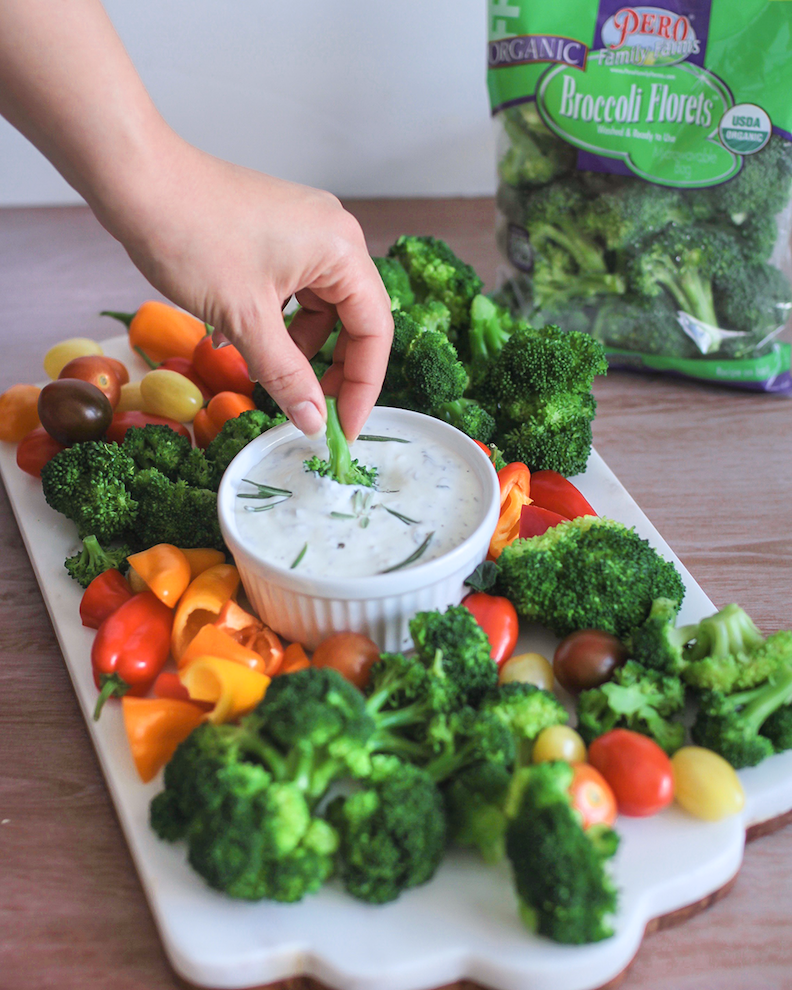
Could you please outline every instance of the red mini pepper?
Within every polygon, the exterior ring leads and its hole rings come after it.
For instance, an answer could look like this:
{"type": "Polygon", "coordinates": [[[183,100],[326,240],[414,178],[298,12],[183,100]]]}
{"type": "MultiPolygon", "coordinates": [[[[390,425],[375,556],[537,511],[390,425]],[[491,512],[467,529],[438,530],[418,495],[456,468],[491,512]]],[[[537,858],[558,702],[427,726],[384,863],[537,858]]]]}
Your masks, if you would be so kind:
{"type": "Polygon", "coordinates": [[[196,344],[192,357],[192,365],[198,375],[214,393],[229,391],[251,396],[254,388],[254,383],[250,380],[248,368],[244,358],[237,348],[232,343],[219,348],[213,348],[211,337],[206,336],[196,344]]]}
{"type": "Polygon", "coordinates": [[[119,697],[128,693],[134,696],[145,695],[161,671],[169,655],[174,611],[163,603],[149,590],[132,597],[109,616],[99,628],[93,644],[91,658],[95,683],[100,692],[93,718],[98,719],[105,701],[110,697],[119,697]]]}
{"type": "Polygon", "coordinates": [[[567,519],[571,519],[586,515],[597,515],[593,508],[574,485],[560,473],[550,470],[542,470],[531,473],[531,498],[534,504],[559,514],[567,519]]]}
{"type": "Polygon", "coordinates": [[[531,504],[522,506],[519,528],[519,538],[529,538],[540,535],[562,522],[569,521],[565,516],[542,507],[531,504]]]}
{"type": "Polygon", "coordinates": [[[79,608],[79,612],[83,625],[97,630],[108,617],[133,596],[132,590],[128,582],[118,570],[110,569],[100,574],[94,579],[90,583],[83,594],[79,608]]]}
{"type": "Polygon", "coordinates": [[[461,604],[471,612],[488,637],[491,645],[491,658],[499,666],[512,655],[517,641],[519,630],[518,616],[514,606],[507,598],[487,594],[483,592],[475,592],[465,597],[461,604]]]}
{"type": "Polygon", "coordinates": [[[128,429],[132,427],[143,427],[149,424],[166,425],[187,438],[192,439],[186,426],[170,418],[147,413],[135,410],[129,410],[114,415],[111,423],[106,433],[106,438],[109,442],[122,443],[128,429]]]}

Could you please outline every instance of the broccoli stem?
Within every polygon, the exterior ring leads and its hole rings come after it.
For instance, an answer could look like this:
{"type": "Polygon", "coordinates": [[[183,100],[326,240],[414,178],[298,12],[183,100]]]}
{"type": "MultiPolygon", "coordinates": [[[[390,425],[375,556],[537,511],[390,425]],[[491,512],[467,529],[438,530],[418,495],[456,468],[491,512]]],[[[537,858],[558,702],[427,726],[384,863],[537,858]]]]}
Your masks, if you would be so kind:
{"type": "Polygon", "coordinates": [[[563,228],[548,223],[539,223],[532,226],[531,231],[531,237],[535,248],[541,250],[542,241],[548,240],[552,241],[568,252],[573,258],[582,271],[605,273],[607,269],[602,252],[597,246],[592,244],[570,224],[565,224],[563,228]]]}
{"type": "Polygon", "coordinates": [[[743,705],[739,715],[747,729],[757,735],[764,722],[780,707],[792,701],[792,665],[777,676],[769,678],[761,687],[728,696],[728,703],[736,709],[743,705]]]}
{"type": "Polygon", "coordinates": [[[326,438],[332,477],[343,484],[349,483],[352,460],[347,439],[342,429],[337,409],[337,400],[332,397],[326,397],[327,413],[326,438]]]}

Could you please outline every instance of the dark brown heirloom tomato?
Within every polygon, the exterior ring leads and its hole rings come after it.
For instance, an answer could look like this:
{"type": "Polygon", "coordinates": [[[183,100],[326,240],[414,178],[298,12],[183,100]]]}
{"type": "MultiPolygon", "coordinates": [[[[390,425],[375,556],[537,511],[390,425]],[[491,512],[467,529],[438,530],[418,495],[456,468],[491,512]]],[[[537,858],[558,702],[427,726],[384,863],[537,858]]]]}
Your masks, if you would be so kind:
{"type": "Polygon", "coordinates": [[[609,680],[615,669],[623,664],[627,658],[627,651],[623,645],[615,636],[599,630],[582,630],[570,634],[561,641],[556,649],[553,660],[553,669],[558,682],[569,691],[575,693],[598,686],[609,680]]]}
{"type": "Polygon", "coordinates": [[[109,427],[113,413],[112,407],[106,395],[93,384],[79,379],[64,378],[53,381],[43,387],[38,399],[38,412],[42,425],[53,438],[65,445],[101,438],[109,427]]]}
{"type": "Polygon", "coordinates": [[[117,406],[120,396],[120,382],[117,371],[109,362],[107,358],[97,355],[88,355],[75,358],[68,362],[58,375],[58,379],[78,379],[89,382],[99,388],[107,397],[113,409],[117,406]]]}

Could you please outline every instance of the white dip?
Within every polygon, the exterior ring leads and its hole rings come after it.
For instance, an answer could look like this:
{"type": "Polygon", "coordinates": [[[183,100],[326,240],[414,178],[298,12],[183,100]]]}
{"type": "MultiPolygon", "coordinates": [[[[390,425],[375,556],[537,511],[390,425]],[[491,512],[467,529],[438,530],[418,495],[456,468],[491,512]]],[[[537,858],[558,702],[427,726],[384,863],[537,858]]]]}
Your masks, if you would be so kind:
{"type": "Polygon", "coordinates": [[[235,505],[239,535],[248,548],[269,563],[316,577],[357,577],[375,575],[402,564],[431,537],[422,554],[408,566],[415,566],[443,555],[464,541],[485,515],[481,485],[473,470],[456,454],[413,428],[383,428],[377,435],[397,437],[410,442],[356,440],[350,451],[362,466],[378,468],[375,488],[344,485],[306,470],[303,462],[314,455],[327,460],[328,454],[324,439],[313,442],[302,436],[272,448],[239,485],[235,505]],[[266,499],[239,497],[258,493],[253,481],[292,492],[291,497],[275,496],[266,499]],[[277,502],[273,509],[253,511],[277,502]]]}

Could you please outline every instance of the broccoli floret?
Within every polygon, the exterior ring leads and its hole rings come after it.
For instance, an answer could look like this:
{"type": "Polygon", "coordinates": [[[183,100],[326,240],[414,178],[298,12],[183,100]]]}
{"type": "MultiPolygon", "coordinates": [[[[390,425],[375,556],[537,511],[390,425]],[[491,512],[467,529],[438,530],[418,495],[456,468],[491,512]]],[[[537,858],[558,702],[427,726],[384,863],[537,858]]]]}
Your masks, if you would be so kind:
{"type": "Polygon", "coordinates": [[[371,903],[384,903],[395,899],[405,890],[425,883],[433,876],[443,857],[446,843],[446,826],[443,800],[433,780],[422,770],[391,756],[376,755],[372,759],[372,771],[362,788],[345,798],[337,798],[328,806],[327,816],[340,835],[341,875],[347,891],[355,897],[371,903]]]}
{"type": "Polygon", "coordinates": [[[792,748],[792,703],[788,703],[775,710],[763,724],[761,730],[761,735],[769,739],[773,746],[775,752],[781,752],[792,748]]]}
{"type": "MultiPolygon", "coordinates": [[[[792,632],[780,631],[769,636],[754,646],[737,647],[732,652],[724,653],[715,648],[710,655],[692,661],[683,671],[682,675],[686,682],[698,690],[718,690],[725,693],[750,688],[773,676],[778,668],[792,661],[792,632]]],[[[691,650],[698,650],[698,641],[691,650]]]]}
{"type": "Polygon", "coordinates": [[[287,421],[282,414],[271,416],[259,409],[245,411],[231,419],[227,420],[218,434],[209,444],[205,453],[206,458],[214,463],[216,471],[221,476],[236,455],[250,442],[271,428],[287,421]]]}
{"type": "Polygon", "coordinates": [[[515,319],[507,308],[500,305],[487,296],[479,294],[472,301],[470,312],[470,326],[467,336],[466,357],[469,361],[471,379],[474,386],[485,377],[489,364],[500,352],[516,329],[528,329],[527,323],[521,319],[515,319]]]}
{"type": "Polygon", "coordinates": [[[412,306],[415,301],[415,294],[410,284],[409,277],[407,271],[398,259],[394,257],[372,257],[391,301],[391,310],[406,309],[412,306]]]}
{"type": "Polygon", "coordinates": [[[588,205],[586,197],[579,183],[572,179],[563,179],[533,191],[523,202],[524,211],[523,224],[528,232],[535,253],[541,257],[548,248],[561,249],[572,261],[578,271],[589,273],[605,273],[607,268],[602,249],[581,227],[580,217],[588,205]]]}
{"type": "Polygon", "coordinates": [[[130,456],[140,470],[155,468],[172,480],[176,480],[179,475],[181,466],[193,449],[189,439],[168,426],[149,424],[142,427],[132,427],[126,431],[121,449],[130,456]]]}
{"type": "Polygon", "coordinates": [[[781,271],[772,265],[764,263],[740,266],[731,271],[728,277],[714,280],[716,307],[721,325],[727,329],[746,332],[747,338],[726,338],[721,344],[719,350],[736,357],[754,350],[768,334],[785,324],[792,305],[792,291],[788,277],[781,271]]]}
{"type": "Polygon", "coordinates": [[[496,428],[496,422],[494,416],[474,399],[470,398],[462,398],[455,401],[441,404],[433,411],[436,417],[444,420],[474,439],[486,444],[492,437],[496,428]]]}
{"type": "Polygon", "coordinates": [[[677,315],[678,309],[669,296],[663,295],[648,300],[639,298],[609,298],[599,305],[591,330],[592,335],[607,348],[632,351],[653,355],[664,355],[683,358],[699,358],[703,351],[684,330],[677,315]]]}
{"type": "Polygon", "coordinates": [[[407,271],[418,302],[434,299],[444,303],[451,313],[452,327],[464,327],[468,324],[470,305],[473,299],[481,290],[483,283],[472,267],[459,259],[445,242],[430,236],[405,236],[399,238],[390,248],[387,256],[397,258],[407,271]]]}
{"type": "Polygon", "coordinates": [[[490,761],[474,763],[455,774],[444,789],[444,793],[450,841],[461,846],[472,846],[478,849],[486,863],[493,864],[500,862],[505,857],[505,836],[507,823],[505,806],[513,775],[505,764],[490,761]]]}
{"type": "Polygon", "coordinates": [[[76,444],[54,456],[42,469],[41,477],[44,496],[50,506],[76,523],[81,539],[92,534],[104,545],[124,535],[138,517],[138,503],[130,493],[129,487],[136,470],[134,461],[118,444],[99,441],[91,441],[76,444]]]}
{"type": "MultiPolygon", "coordinates": [[[[770,738],[760,734],[764,725],[777,710],[792,703],[792,659],[788,659],[786,664],[779,666],[767,680],[750,690],[728,694],[718,691],[710,691],[702,693],[698,714],[692,728],[692,738],[695,743],[718,753],[737,769],[758,764],[776,750],[770,738]]],[[[778,735],[777,741],[782,743],[783,737],[778,735]]]]}
{"type": "Polygon", "coordinates": [[[729,278],[734,270],[744,264],[738,241],[732,232],[721,226],[712,224],[701,224],[687,227],[671,226],[645,243],[628,262],[629,284],[641,296],[652,299],[666,290],[680,309],[713,328],[718,326],[713,289],[713,278],[729,278]]]}
{"type": "Polygon", "coordinates": [[[568,714],[565,708],[552,692],[541,689],[532,684],[519,682],[509,682],[499,686],[487,694],[480,705],[480,711],[494,715],[505,726],[513,733],[518,745],[518,755],[524,762],[529,755],[533,742],[542,730],[551,726],[565,724],[568,720],[568,714]]]}
{"type": "Polygon", "coordinates": [[[685,700],[684,687],[679,677],[646,668],[632,659],[614,671],[612,680],[597,687],[581,692],[578,698],[578,730],[586,743],[590,744],[597,737],[615,728],[626,728],[648,736],[670,755],[683,745],[685,730],[683,724],[668,719],[682,710],[685,700]]]}
{"type": "Polygon", "coordinates": [[[418,658],[429,668],[439,661],[442,668],[451,680],[460,705],[477,706],[486,694],[496,686],[498,678],[497,666],[491,658],[491,647],[487,635],[468,609],[460,605],[450,607],[444,612],[434,611],[420,612],[410,621],[409,626],[418,658]]]}
{"type": "Polygon", "coordinates": [[[95,536],[89,535],[83,538],[83,550],[65,560],[65,566],[70,576],[76,580],[83,588],[87,588],[94,579],[106,570],[113,569],[124,570],[127,556],[132,552],[128,546],[104,550],[95,536]]]}
{"type": "Polygon", "coordinates": [[[411,306],[405,312],[424,330],[432,330],[441,332],[456,342],[456,334],[451,327],[451,315],[447,306],[438,300],[432,299],[411,306]]]}
{"type": "Polygon", "coordinates": [[[386,373],[382,392],[378,400],[379,404],[396,406],[431,414],[437,406],[461,398],[468,384],[468,377],[453,345],[445,334],[438,330],[425,330],[409,315],[396,310],[394,314],[394,332],[389,363],[386,373]]]}
{"type": "Polygon", "coordinates": [[[332,397],[326,397],[327,411],[326,436],[329,456],[327,461],[315,455],[304,462],[306,470],[316,473],[321,476],[330,478],[343,485],[355,485],[374,488],[378,469],[360,465],[356,459],[352,459],[348,442],[342,428],[337,409],[337,400],[332,397]]]}
{"type": "Polygon", "coordinates": [[[690,209],[678,190],[637,181],[601,193],[588,204],[582,214],[580,224],[583,230],[600,238],[610,250],[634,250],[643,239],[662,230],[671,223],[680,224],[689,223],[691,219],[690,209]]]}
{"type": "Polygon", "coordinates": [[[788,201],[792,176],[792,146],[783,138],[773,135],[765,148],[759,153],[745,156],[740,172],[728,181],[704,190],[695,190],[696,196],[708,200],[712,215],[719,217],[725,214],[736,224],[742,224],[748,215],[755,214],[774,216],[782,210],[788,201]]]}
{"type": "Polygon", "coordinates": [[[274,400],[259,382],[254,383],[253,393],[251,397],[257,409],[263,412],[270,417],[276,417],[281,414],[280,408],[274,400]]]}
{"type": "Polygon", "coordinates": [[[484,386],[485,394],[495,402],[505,402],[521,399],[530,394],[548,394],[562,391],[589,392],[596,374],[607,374],[607,363],[602,345],[588,334],[564,331],[555,326],[547,326],[541,329],[528,328],[515,330],[492,365],[484,386]]]}
{"type": "Polygon", "coordinates": [[[593,395],[574,392],[561,392],[554,396],[534,396],[509,402],[502,406],[505,417],[499,418],[500,436],[507,460],[524,462],[531,470],[554,470],[567,477],[582,473],[586,467],[593,440],[591,424],[595,416],[596,402],[593,395]],[[508,429],[514,423],[519,423],[516,427],[508,429]]]}
{"type": "Polygon", "coordinates": [[[683,675],[688,683],[702,689],[716,689],[728,693],[736,688],[753,686],[766,677],[769,671],[756,671],[750,683],[745,680],[736,683],[740,668],[746,666],[747,657],[765,642],[764,637],[748,615],[739,605],[732,603],[716,613],[701,620],[696,629],[695,640],[685,652],[683,675]]]}
{"type": "Polygon", "coordinates": [[[192,487],[217,491],[222,477],[222,472],[215,461],[211,461],[206,458],[204,451],[196,447],[191,449],[188,455],[180,464],[176,480],[181,480],[192,487]]]}
{"type": "Polygon", "coordinates": [[[619,839],[611,829],[602,829],[600,835],[584,830],[567,794],[574,773],[568,764],[561,762],[547,762],[522,771],[524,783],[521,794],[517,793],[506,834],[506,852],[511,863],[523,921],[529,928],[558,942],[569,944],[585,944],[609,937],[613,932],[606,918],[616,910],[616,891],[605,869],[605,862],[615,851],[619,839]]]}
{"type": "Polygon", "coordinates": [[[137,473],[130,483],[130,489],[139,507],[139,511],[128,539],[138,547],[147,548],[159,543],[169,543],[182,548],[212,547],[218,549],[225,549],[217,515],[217,497],[214,491],[192,487],[181,480],[173,482],[156,469],[152,468],[137,473]]]}
{"type": "Polygon", "coordinates": [[[631,657],[645,667],[671,674],[679,674],[688,663],[684,649],[696,636],[698,628],[697,624],[684,625],[677,628],[675,624],[679,606],[677,601],[661,598],[653,602],[647,619],[632,632],[628,646],[631,657]]]}
{"type": "Polygon", "coordinates": [[[497,561],[498,572],[497,589],[514,603],[519,613],[529,621],[540,622],[561,637],[580,629],[600,629],[623,639],[648,617],[653,600],[662,597],[682,601],[685,590],[682,579],[672,562],[667,561],[631,528],[604,517],[585,516],[558,525],[535,537],[516,540],[502,552],[497,561]]]}
{"type": "Polygon", "coordinates": [[[498,164],[498,170],[503,181],[513,186],[527,186],[542,185],[571,171],[575,165],[577,153],[575,148],[555,136],[545,125],[532,103],[506,109],[500,116],[509,143],[498,164]]]}

